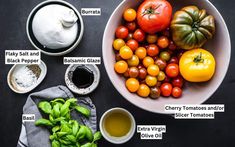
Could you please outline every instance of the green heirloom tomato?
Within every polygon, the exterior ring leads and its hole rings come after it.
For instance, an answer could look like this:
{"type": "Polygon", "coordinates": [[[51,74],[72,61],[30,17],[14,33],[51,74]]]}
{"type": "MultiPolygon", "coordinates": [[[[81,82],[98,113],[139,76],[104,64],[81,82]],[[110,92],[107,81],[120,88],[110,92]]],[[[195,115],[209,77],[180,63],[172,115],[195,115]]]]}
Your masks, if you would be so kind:
{"type": "Polygon", "coordinates": [[[215,32],[215,26],[214,17],[211,15],[207,15],[205,10],[204,9],[200,10],[195,6],[188,6],[183,8],[175,13],[171,23],[171,28],[173,40],[175,44],[179,47],[183,49],[190,49],[202,47],[206,42],[207,40],[212,38],[215,32]]]}

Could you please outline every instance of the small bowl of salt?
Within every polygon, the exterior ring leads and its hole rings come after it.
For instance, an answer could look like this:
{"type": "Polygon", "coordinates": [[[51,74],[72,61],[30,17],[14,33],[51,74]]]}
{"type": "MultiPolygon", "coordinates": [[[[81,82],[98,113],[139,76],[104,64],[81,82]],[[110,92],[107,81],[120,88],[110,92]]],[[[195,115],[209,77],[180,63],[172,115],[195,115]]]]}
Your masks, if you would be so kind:
{"type": "Polygon", "coordinates": [[[47,71],[47,67],[43,61],[41,61],[41,64],[17,64],[12,67],[8,73],[7,80],[9,86],[14,92],[22,94],[27,93],[31,91],[35,88],[42,82],[46,75],[47,71]]]}

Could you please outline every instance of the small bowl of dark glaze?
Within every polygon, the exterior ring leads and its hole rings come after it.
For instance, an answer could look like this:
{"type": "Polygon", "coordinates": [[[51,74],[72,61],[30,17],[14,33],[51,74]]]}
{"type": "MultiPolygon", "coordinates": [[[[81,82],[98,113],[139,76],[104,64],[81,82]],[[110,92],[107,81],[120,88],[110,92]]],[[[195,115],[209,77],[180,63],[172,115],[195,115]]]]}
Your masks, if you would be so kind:
{"type": "Polygon", "coordinates": [[[80,95],[85,95],[90,93],[96,89],[99,83],[100,79],[100,72],[97,66],[95,65],[85,65],[71,64],[67,69],[65,75],[65,82],[68,88],[75,93],[79,94],[80,95]]]}

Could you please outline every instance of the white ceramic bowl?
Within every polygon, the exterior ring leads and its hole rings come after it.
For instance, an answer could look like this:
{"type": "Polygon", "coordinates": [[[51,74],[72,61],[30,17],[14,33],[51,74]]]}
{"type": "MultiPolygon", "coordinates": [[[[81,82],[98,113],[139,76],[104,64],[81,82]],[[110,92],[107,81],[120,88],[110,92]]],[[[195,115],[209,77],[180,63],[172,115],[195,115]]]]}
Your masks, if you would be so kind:
{"type": "Polygon", "coordinates": [[[79,12],[74,6],[67,2],[62,0],[46,0],[37,5],[30,13],[27,20],[26,26],[26,30],[28,38],[31,43],[35,48],[39,50],[43,53],[52,56],[59,56],[64,55],[70,52],[77,47],[81,40],[84,32],[84,27],[83,20],[79,12]],[[78,18],[77,23],[78,21],[78,28],[77,37],[74,43],[68,47],[60,49],[54,49],[44,48],[43,45],[40,44],[35,37],[32,31],[32,21],[34,16],[39,9],[47,5],[51,5],[49,4],[57,4],[65,6],[70,8],[74,11],[78,18]]]}
{"type": "Polygon", "coordinates": [[[130,112],[125,109],[117,107],[115,108],[113,108],[106,111],[102,116],[100,120],[99,127],[103,137],[108,141],[115,144],[122,144],[130,140],[133,136],[135,132],[136,128],[136,124],[135,120],[133,116],[130,112]],[[104,122],[106,117],[111,114],[117,112],[125,113],[130,119],[131,121],[131,126],[130,130],[127,134],[127,135],[120,137],[114,137],[109,135],[106,131],[104,127],[104,122]]]}
{"type": "Polygon", "coordinates": [[[178,10],[183,7],[189,5],[195,5],[201,8],[206,9],[208,14],[214,15],[216,22],[216,33],[212,40],[208,41],[203,48],[208,49],[214,56],[217,62],[215,74],[213,78],[209,82],[201,83],[187,83],[183,91],[183,95],[180,99],[166,98],[161,97],[157,100],[148,99],[142,98],[135,94],[130,93],[126,88],[124,78],[115,73],[114,69],[115,57],[112,47],[112,43],[114,39],[115,30],[121,23],[122,17],[124,10],[131,7],[136,8],[143,1],[128,0],[124,0],[115,10],[111,16],[108,22],[104,33],[103,40],[103,58],[106,70],[110,79],[114,86],[122,96],[135,105],[145,110],[157,113],[166,113],[164,110],[164,104],[200,104],[204,102],[215,92],[222,82],[225,76],[230,62],[231,46],[229,33],[226,25],[221,15],[212,3],[207,0],[169,0],[173,7],[174,11],[178,10]]]}

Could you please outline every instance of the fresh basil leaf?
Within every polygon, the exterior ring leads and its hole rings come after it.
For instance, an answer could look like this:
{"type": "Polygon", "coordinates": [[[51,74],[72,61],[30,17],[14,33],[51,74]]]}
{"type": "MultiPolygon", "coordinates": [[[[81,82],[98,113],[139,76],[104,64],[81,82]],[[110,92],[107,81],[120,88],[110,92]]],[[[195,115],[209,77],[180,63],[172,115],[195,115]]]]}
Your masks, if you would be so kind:
{"type": "Polygon", "coordinates": [[[52,147],[60,147],[60,145],[59,141],[55,140],[53,140],[52,143],[52,147]]]}
{"type": "Polygon", "coordinates": [[[50,126],[50,127],[54,125],[48,120],[43,118],[39,119],[35,122],[36,127],[37,126],[50,126]]]}
{"type": "Polygon", "coordinates": [[[60,110],[61,116],[65,116],[69,111],[70,102],[68,101],[67,101],[61,106],[60,110]]]}
{"type": "Polygon", "coordinates": [[[52,132],[54,133],[60,130],[60,126],[56,126],[52,128],[52,132]]]}
{"type": "Polygon", "coordinates": [[[102,135],[100,131],[97,131],[94,135],[93,142],[95,142],[101,139],[102,137],[102,135]]]}
{"type": "Polygon", "coordinates": [[[38,106],[44,113],[49,114],[51,113],[52,109],[52,108],[49,102],[45,101],[43,101],[39,103],[38,106]]]}
{"type": "Polygon", "coordinates": [[[87,143],[81,146],[82,147],[92,147],[92,143],[87,143]]]}
{"type": "Polygon", "coordinates": [[[55,105],[54,104],[53,111],[53,117],[56,118],[60,117],[60,107],[58,103],[55,105]]]}
{"type": "Polygon", "coordinates": [[[76,106],[74,107],[76,111],[87,117],[89,117],[91,113],[89,109],[85,107],[81,106],[76,106]]]}

